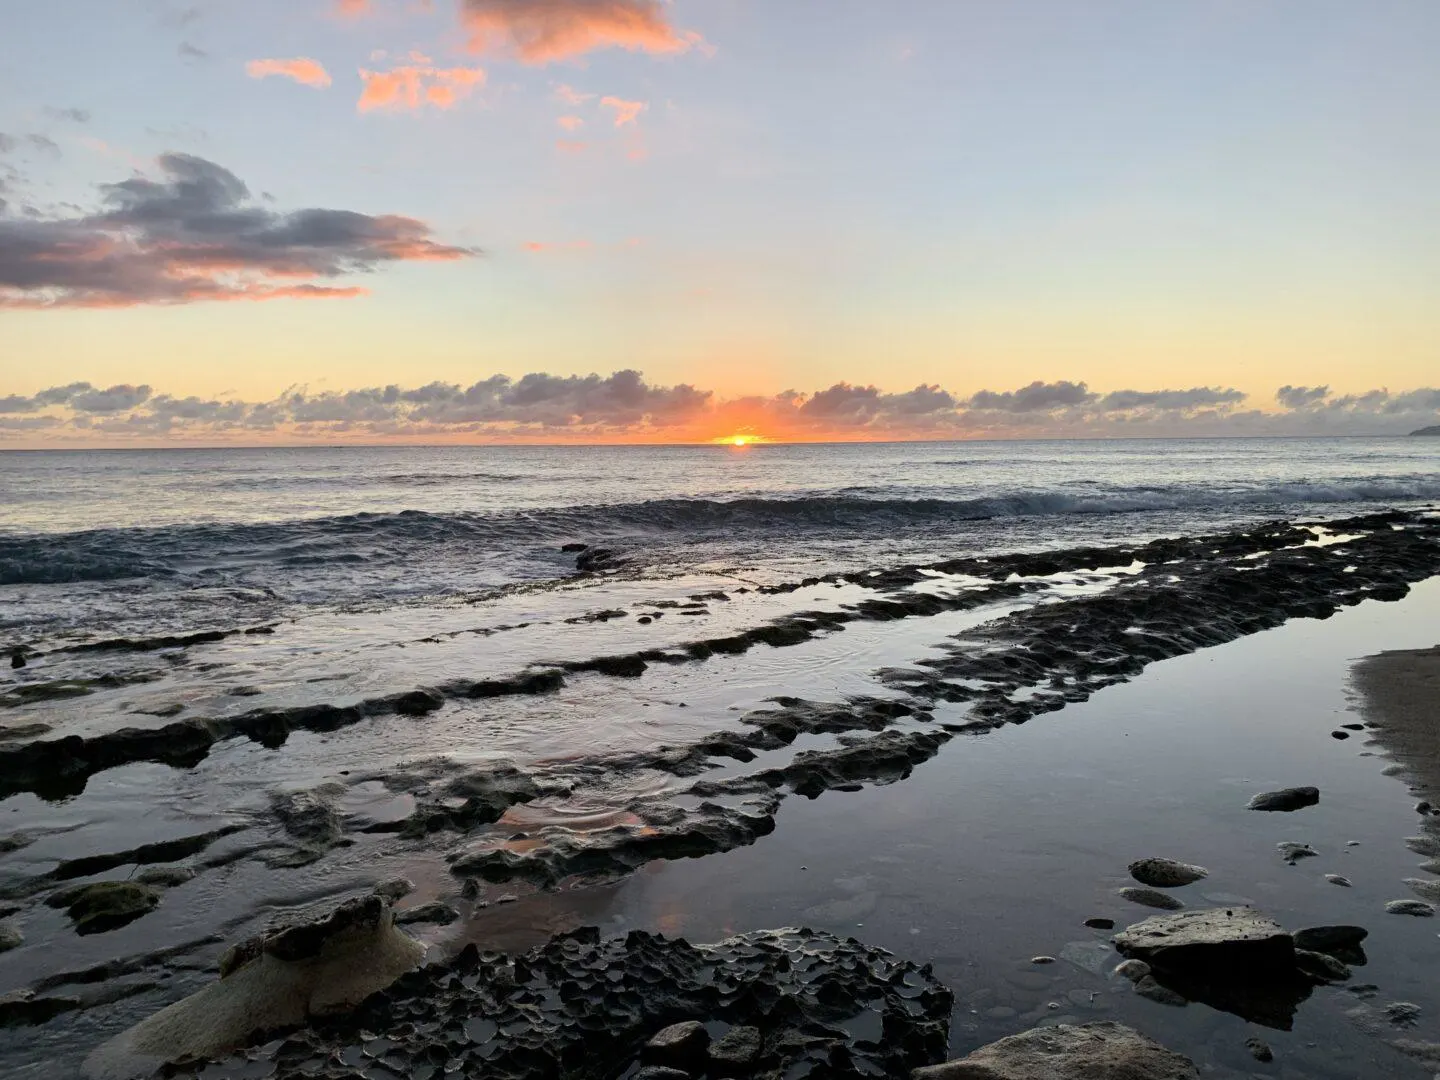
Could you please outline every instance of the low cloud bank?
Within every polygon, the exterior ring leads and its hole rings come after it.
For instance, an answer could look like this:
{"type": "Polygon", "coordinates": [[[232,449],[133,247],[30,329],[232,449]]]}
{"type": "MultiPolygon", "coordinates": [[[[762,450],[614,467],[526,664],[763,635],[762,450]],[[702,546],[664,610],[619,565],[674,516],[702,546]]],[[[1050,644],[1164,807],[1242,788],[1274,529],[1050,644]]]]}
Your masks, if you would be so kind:
{"type": "Polygon", "coordinates": [[[1283,386],[1263,409],[1250,404],[1247,395],[1229,387],[1093,392],[1085,382],[1036,382],[1010,391],[981,390],[962,397],[932,384],[897,393],[841,382],[823,390],[726,399],[692,385],[650,385],[637,370],[564,377],[535,372],[516,379],[497,374],[467,386],[439,381],[408,389],[397,385],[320,393],[294,387],[268,401],[179,397],[142,385],[122,384],[101,388],[82,381],[0,399],[0,439],[62,443],[147,441],[260,443],[293,441],[701,441],[742,432],[783,440],[1028,437],[1398,434],[1440,421],[1440,388],[1334,395],[1327,387],[1283,386]]]}

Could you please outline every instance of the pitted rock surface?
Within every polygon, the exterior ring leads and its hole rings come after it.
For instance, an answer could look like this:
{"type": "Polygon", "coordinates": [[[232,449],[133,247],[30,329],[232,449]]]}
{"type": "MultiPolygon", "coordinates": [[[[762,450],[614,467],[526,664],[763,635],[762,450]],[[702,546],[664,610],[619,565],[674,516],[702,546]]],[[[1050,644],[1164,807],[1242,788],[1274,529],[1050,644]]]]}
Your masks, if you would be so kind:
{"type": "Polygon", "coordinates": [[[625,938],[601,939],[594,927],[562,935],[518,958],[478,951],[472,944],[452,960],[407,974],[347,1015],[319,1020],[312,1026],[219,1063],[192,1061],[170,1067],[171,1076],[237,1077],[258,1075],[316,1078],[393,1075],[419,1080],[481,1075],[490,1080],[609,1080],[646,1058],[646,1043],[673,1024],[700,1017],[755,1031],[757,1050],[745,1076],[784,1075],[791,1078],[901,1076],[944,1057],[953,996],[928,970],[853,940],[802,929],[754,932],[700,947],[635,930],[625,938]],[[877,1044],[843,1026],[867,1010],[877,1016],[885,1038],[877,1044]]]}

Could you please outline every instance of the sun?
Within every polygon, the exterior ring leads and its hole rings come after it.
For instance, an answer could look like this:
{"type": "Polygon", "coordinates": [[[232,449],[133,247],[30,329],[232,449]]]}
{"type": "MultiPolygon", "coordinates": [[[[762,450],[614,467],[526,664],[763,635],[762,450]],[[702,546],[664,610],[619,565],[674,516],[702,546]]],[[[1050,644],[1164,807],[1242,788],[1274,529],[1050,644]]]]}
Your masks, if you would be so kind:
{"type": "Polygon", "coordinates": [[[746,447],[750,442],[749,436],[741,435],[734,435],[729,440],[730,444],[735,447],[740,448],[746,447]]]}
{"type": "Polygon", "coordinates": [[[753,446],[770,441],[766,436],[750,432],[738,432],[730,434],[717,436],[711,440],[712,444],[737,449],[746,449],[753,446]]]}

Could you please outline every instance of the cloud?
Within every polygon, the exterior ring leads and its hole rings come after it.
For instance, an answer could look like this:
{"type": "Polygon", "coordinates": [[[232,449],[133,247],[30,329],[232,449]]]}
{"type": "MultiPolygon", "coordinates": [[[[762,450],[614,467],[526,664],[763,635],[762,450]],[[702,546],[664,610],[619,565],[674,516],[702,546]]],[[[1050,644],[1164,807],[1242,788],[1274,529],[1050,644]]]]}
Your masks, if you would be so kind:
{"type": "Polygon", "coordinates": [[[39,218],[0,213],[0,308],[124,307],[145,304],[174,304],[205,300],[264,300],[282,298],[353,297],[365,291],[357,286],[330,284],[337,277],[374,271],[396,262],[461,260],[478,252],[437,242],[425,222],[398,215],[371,215],[319,207],[280,213],[258,203],[238,176],[207,159],[172,152],[159,158],[160,180],[139,175],[101,187],[102,205],[96,212],[66,217],[39,218]]]}
{"type": "Polygon", "coordinates": [[[49,117],[53,119],[82,124],[88,123],[91,118],[91,113],[87,110],[76,108],[56,108],[47,106],[42,111],[49,117]]]}
{"type": "Polygon", "coordinates": [[[193,60],[199,60],[208,59],[209,55],[208,51],[201,48],[188,41],[183,41],[177,46],[177,51],[180,56],[186,59],[193,60]]]}
{"type": "Polygon", "coordinates": [[[463,67],[443,68],[420,65],[407,65],[382,72],[359,69],[364,86],[356,108],[362,112],[379,109],[416,111],[428,106],[444,110],[485,84],[486,78],[484,69],[463,67]]]}
{"type": "Polygon", "coordinates": [[[477,52],[506,52],[529,64],[543,64],[575,57],[592,51],[614,47],[657,54],[679,54],[704,43],[699,33],[675,30],[666,16],[666,6],[658,0],[461,0],[461,19],[470,36],[470,48],[477,52]]]}
{"type": "Polygon", "coordinates": [[[581,154],[587,149],[589,144],[587,142],[581,141],[558,139],[555,144],[557,150],[563,153],[570,154],[581,154]]]}
{"type": "Polygon", "coordinates": [[[604,96],[600,102],[601,106],[615,110],[614,126],[618,128],[635,122],[639,114],[648,108],[648,104],[640,101],[629,101],[613,96],[604,96]]]}
{"type": "Polygon", "coordinates": [[[335,0],[335,11],[340,15],[346,17],[359,17],[369,14],[372,9],[370,0],[335,0]]]}
{"type": "Polygon", "coordinates": [[[296,57],[287,59],[269,58],[249,61],[246,66],[246,72],[251,78],[260,79],[272,76],[288,77],[298,83],[315,88],[329,87],[332,83],[331,76],[321,63],[309,57],[296,57]]]}
{"type": "Polygon", "coordinates": [[[1285,385],[1276,390],[1275,400],[1288,409],[1298,409],[1317,405],[1329,396],[1329,386],[1313,386],[1315,387],[1285,385]]]}
{"type": "Polygon", "coordinates": [[[523,250],[533,253],[538,253],[589,250],[593,245],[587,240],[577,240],[565,242],[547,242],[531,241],[522,245],[523,250]]]}
{"type": "Polygon", "coordinates": [[[1146,408],[1165,410],[1189,410],[1204,407],[1229,407],[1244,401],[1246,396],[1243,392],[1230,388],[1197,387],[1183,390],[1165,390],[1147,391],[1127,390],[1113,391],[1101,397],[1097,406],[1103,411],[1125,411],[1146,408]]]}
{"type": "Polygon", "coordinates": [[[575,131],[584,125],[584,120],[578,116],[568,115],[557,118],[557,124],[563,129],[570,132],[575,131]]]}
{"type": "Polygon", "coordinates": [[[581,92],[566,84],[558,84],[555,89],[555,96],[564,103],[573,106],[577,106],[592,100],[597,96],[593,93],[581,92]]]}
{"type": "Polygon", "coordinates": [[[246,441],[355,441],[476,439],[560,441],[615,440],[702,441],[744,430],[782,439],[839,439],[1356,434],[1399,434],[1440,421],[1440,389],[1379,390],[1322,399],[1302,394],[1297,407],[1266,411],[1243,407],[1244,395],[1233,390],[1210,388],[1092,392],[1081,382],[1034,383],[1016,390],[984,390],[962,397],[931,383],[901,393],[843,382],[809,393],[794,391],[726,399],[690,384],[650,384],[638,371],[622,369],[607,376],[530,373],[517,379],[495,373],[468,384],[433,382],[409,388],[398,384],[319,392],[295,387],[265,402],[173,396],[144,385],[122,384],[101,388],[79,381],[32,394],[0,397],[0,427],[16,438],[55,440],[81,438],[246,441]]]}
{"type": "Polygon", "coordinates": [[[972,408],[1020,413],[1051,410],[1061,407],[1079,405],[1093,400],[1096,396],[1090,392],[1084,382],[1076,383],[1065,381],[1045,383],[1038,380],[1015,391],[996,392],[985,390],[979,391],[970,398],[968,403],[972,408]]]}

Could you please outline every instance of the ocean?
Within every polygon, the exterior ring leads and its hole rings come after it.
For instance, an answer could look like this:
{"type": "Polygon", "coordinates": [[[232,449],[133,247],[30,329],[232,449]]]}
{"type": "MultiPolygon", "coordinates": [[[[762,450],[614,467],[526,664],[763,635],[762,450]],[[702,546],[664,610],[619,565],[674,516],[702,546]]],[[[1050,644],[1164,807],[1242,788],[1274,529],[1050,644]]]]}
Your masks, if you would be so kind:
{"type": "MultiPolygon", "coordinates": [[[[804,923],[856,934],[936,967],[962,999],[951,1042],[961,1052],[1020,1016],[1165,1008],[1116,998],[1082,948],[1040,983],[1027,958],[1077,942],[1047,939],[1047,927],[1113,907],[1125,864],[1153,847],[1233,866],[1221,895],[1247,894],[1311,918],[1331,894],[1270,877],[1275,836],[1226,816],[1243,783],[1309,782],[1316,775],[1376,810],[1364,821],[1329,822],[1376,846],[1375,889],[1400,873],[1382,838],[1403,827],[1403,788],[1328,738],[1345,698],[1343,663],[1377,647],[1430,644],[1440,553],[1440,444],[1420,438],[1352,438],[644,447],[370,447],[6,453],[0,456],[0,645],[13,664],[0,679],[0,895],[24,942],[0,957],[0,994],[28,988],[75,999],[45,1024],[0,1032],[0,1074],[41,1076],[44,1059],[75,1063],[106,1037],[211,978],[217,951],[277,917],[403,878],[409,905],[439,904],[456,918],[414,928],[434,948],[526,946],[582,923],[707,935],[804,923]],[[86,933],[53,897],[59,881],[152,880],[154,908],[105,932],[86,933]],[[1318,747],[1288,755],[1319,711],[1318,747]],[[1284,705],[1308,679],[1306,714],[1284,705]],[[1159,822],[1136,799],[1167,807],[1159,822]]],[[[1314,1076],[1344,1076],[1368,1045],[1357,1035],[1336,1061],[1306,1053],[1299,1033],[1292,1046],[1314,1076]]],[[[1177,1041],[1229,1040],[1239,1028],[1171,1019],[1177,1041]]]]}

